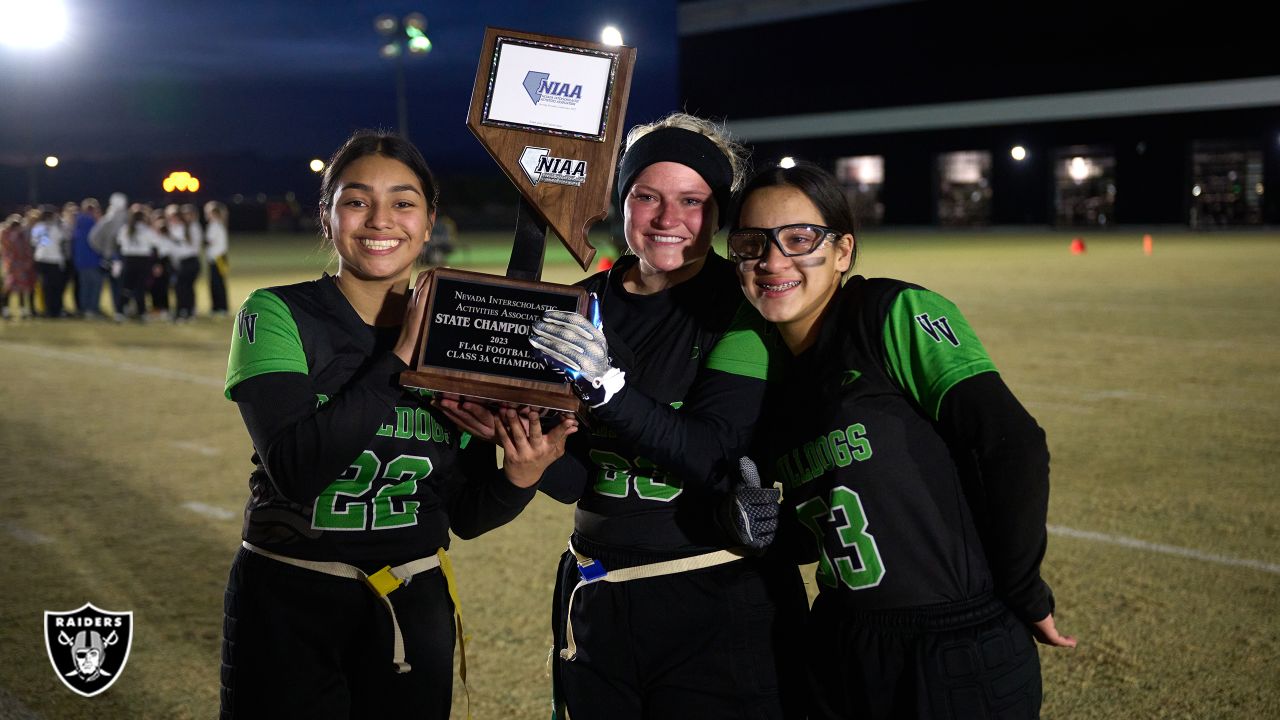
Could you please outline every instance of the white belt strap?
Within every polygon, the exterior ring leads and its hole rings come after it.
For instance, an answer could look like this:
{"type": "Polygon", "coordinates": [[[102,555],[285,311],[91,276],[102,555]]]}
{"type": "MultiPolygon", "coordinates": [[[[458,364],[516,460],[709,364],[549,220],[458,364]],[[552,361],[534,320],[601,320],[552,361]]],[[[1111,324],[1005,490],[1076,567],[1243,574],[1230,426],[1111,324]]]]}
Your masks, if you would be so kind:
{"type": "Polygon", "coordinates": [[[442,549],[435,555],[425,557],[394,567],[386,567],[370,575],[351,565],[334,561],[313,561],[287,557],[255,546],[243,540],[242,545],[245,549],[271,559],[298,567],[338,577],[361,580],[371,588],[386,608],[392,620],[394,640],[393,659],[397,672],[402,673],[410,671],[411,667],[405,660],[403,639],[393,607],[387,595],[409,581],[416,575],[440,566],[442,549]]]}
{"type": "Polygon", "coordinates": [[[577,656],[573,632],[572,615],[574,600],[579,589],[586,585],[601,581],[618,583],[686,572],[713,567],[745,558],[741,550],[721,550],[689,557],[608,571],[600,566],[599,562],[578,552],[570,540],[568,549],[576,558],[583,578],[577,583],[571,593],[565,620],[566,647],[558,652],[561,659],[572,662],[577,656]]]}

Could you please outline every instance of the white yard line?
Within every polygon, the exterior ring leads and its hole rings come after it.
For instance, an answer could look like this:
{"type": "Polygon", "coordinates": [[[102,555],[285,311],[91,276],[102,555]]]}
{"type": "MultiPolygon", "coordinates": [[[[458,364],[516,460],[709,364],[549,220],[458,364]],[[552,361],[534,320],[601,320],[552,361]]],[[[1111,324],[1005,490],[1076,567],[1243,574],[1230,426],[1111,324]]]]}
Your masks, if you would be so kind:
{"type": "Polygon", "coordinates": [[[1118,388],[1104,389],[1100,388],[1090,389],[1083,386],[1061,386],[1026,383],[1015,387],[1019,395],[1027,406],[1037,402],[1048,403],[1060,402],[1066,405],[1073,405],[1079,408],[1106,408],[1109,401],[1118,401],[1129,404],[1140,403],[1153,403],[1176,407],[1246,410],[1253,412],[1270,408],[1241,392],[1241,399],[1224,398],[1221,394],[1206,390],[1199,394],[1183,394],[1173,395],[1118,388]],[[1039,401],[1035,399],[1055,396],[1055,400],[1039,401]]]}
{"type": "MultiPolygon", "coordinates": [[[[29,545],[36,545],[47,544],[53,542],[52,538],[30,530],[12,522],[0,521],[0,528],[5,532],[20,542],[29,545]]],[[[5,717],[1,713],[0,717],[5,717]]]]}
{"type": "Polygon", "coordinates": [[[1078,404],[1047,401],[1023,400],[1023,406],[1030,410],[1043,410],[1083,414],[1090,414],[1097,411],[1096,407],[1078,404]]]}
{"type": "Polygon", "coordinates": [[[207,446],[192,442],[186,441],[174,441],[169,444],[173,447],[183,450],[194,452],[209,457],[215,456],[221,454],[220,450],[211,446],[207,446]]]}
{"type": "Polygon", "coordinates": [[[44,358],[110,368],[135,374],[194,383],[221,389],[224,385],[224,379],[197,375],[177,370],[110,359],[94,355],[54,349],[48,347],[0,340],[0,347],[30,354],[44,358]]]}
{"type": "Polygon", "coordinates": [[[1093,541],[1141,550],[1189,558],[1199,561],[1231,566],[1245,567],[1275,574],[1280,574],[1280,564],[1248,559],[1237,558],[1181,547],[1150,542],[1120,535],[1082,530],[1056,525],[1046,525],[1050,534],[1093,541]]]}
{"type": "Polygon", "coordinates": [[[182,503],[182,507],[203,516],[217,520],[230,520],[238,517],[238,513],[223,508],[194,501],[182,503]]]}

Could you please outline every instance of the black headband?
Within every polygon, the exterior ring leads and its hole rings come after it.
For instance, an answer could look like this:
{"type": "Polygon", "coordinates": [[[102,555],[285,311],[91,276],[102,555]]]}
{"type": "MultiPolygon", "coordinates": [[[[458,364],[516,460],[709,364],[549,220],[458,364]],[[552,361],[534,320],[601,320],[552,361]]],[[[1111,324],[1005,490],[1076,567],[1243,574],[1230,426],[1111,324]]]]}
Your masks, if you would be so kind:
{"type": "Polygon", "coordinates": [[[699,174],[710,187],[717,206],[719,228],[723,228],[728,220],[733,176],[732,166],[725,154],[710,138],[698,132],[676,127],[669,127],[655,130],[641,137],[626,149],[619,166],[616,188],[618,202],[620,210],[635,179],[646,167],[659,162],[673,162],[687,166],[699,174]]]}

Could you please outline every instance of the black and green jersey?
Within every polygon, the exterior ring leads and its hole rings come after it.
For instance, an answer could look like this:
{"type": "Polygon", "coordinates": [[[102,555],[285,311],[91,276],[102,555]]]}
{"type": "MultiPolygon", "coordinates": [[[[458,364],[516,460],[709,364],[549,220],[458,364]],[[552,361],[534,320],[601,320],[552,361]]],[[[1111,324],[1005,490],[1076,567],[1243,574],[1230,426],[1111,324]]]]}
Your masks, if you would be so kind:
{"type": "Polygon", "coordinates": [[[392,352],[400,327],[378,328],[366,325],[338,289],[332,277],[253,292],[245,302],[235,320],[226,383],[226,395],[238,403],[255,447],[243,538],[260,547],[296,558],[342,561],[371,571],[428,555],[448,545],[450,528],[461,537],[470,537],[513,518],[531,498],[534,491],[517,489],[496,470],[492,446],[461,450],[460,432],[430,408],[420,391],[402,388],[396,380],[406,365],[392,352]]]}
{"type": "Polygon", "coordinates": [[[1039,578],[1047,494],[1047,457],[1042,434],[999,381],[994,365],[958,307],[936,293],[900,281],[857,277],[840,290],[813,346],[795,358],[771,392],[766,422],[761,429],[761,470],[784,489],[784,513],[799,524],[790,528],[806,562],[816,559],[821,592],[841,591],[858,606],[868,609],[911,607],[960,601],[996,590],[1023,614],[1048,613],[1048,591],[1039,578]],[[988,523],[987,515],[1017,516],[1017,520],[988,523]],[[996,553],[985,553],[983,539],[1001,546],[996,553]],[[992,567],[1005,577],[993,580],[992,567]]]}
{"type": "Polygon", "coordinates": [[[762,337],[766,324],[743,298],[731,263],[712,253],[696,276],[663,292],[636,296],[623,288],[623,275],[638,262],[634,256],[623,257],[610,271],[590,277],[581,284],[600,298],[604,329],[614,366],[626,371],[626,387],[606,405],[593,411],[590,427],[570,437],[566,456],[551,466],[542,483],[544,491],[562,501],[578,503],[575,532],[596,543],[643,552],[684,555],[726,546],[727,540],[714,524],[710,505],[716,492],[723,491],[748,445],[761,408],[769,363],[762,337]]]}

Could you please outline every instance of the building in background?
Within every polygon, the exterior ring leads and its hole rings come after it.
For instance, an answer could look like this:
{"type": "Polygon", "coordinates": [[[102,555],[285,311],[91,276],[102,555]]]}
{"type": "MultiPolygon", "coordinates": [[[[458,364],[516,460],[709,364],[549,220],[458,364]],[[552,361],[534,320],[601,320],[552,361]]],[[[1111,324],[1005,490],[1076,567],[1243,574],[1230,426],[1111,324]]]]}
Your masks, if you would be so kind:
{"type": "Polygon", "coordinates": [[[843,180],[863,224],[962,226],[1029,224],[1069,228],[1137,224],[1178,224],[1207,229],[1280,224],[1280,61],[1257,10],[1228,4],[1183,10],[1143,3],[1013,3],[905,0],[693,0],[679,3],[680,84],[685,109],[728,121],[729,128],[755,150],[756,165],[789,155],[821,164],[843,180]]]}

